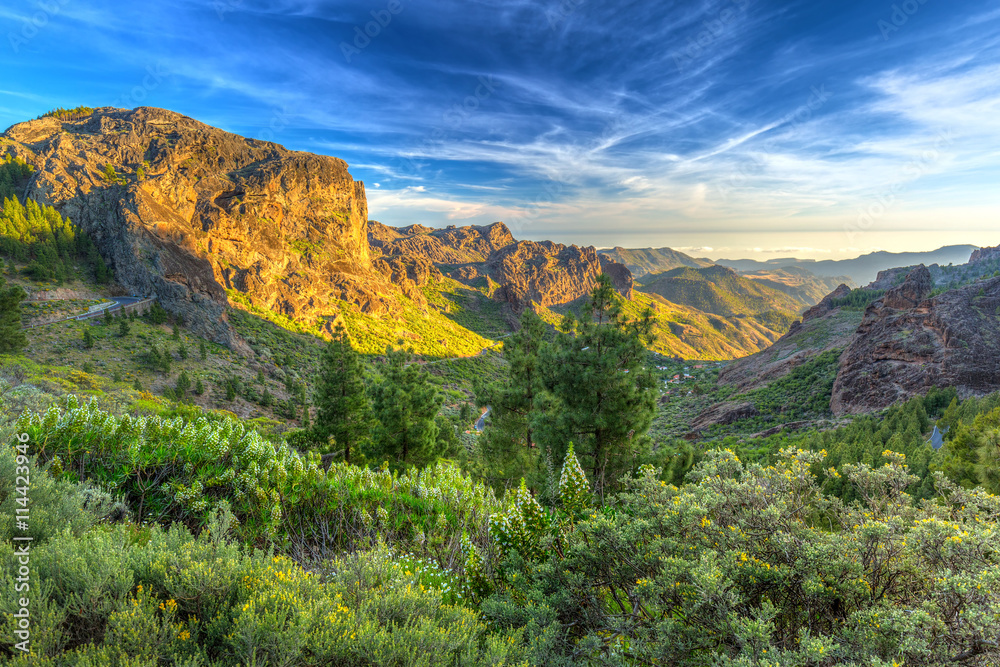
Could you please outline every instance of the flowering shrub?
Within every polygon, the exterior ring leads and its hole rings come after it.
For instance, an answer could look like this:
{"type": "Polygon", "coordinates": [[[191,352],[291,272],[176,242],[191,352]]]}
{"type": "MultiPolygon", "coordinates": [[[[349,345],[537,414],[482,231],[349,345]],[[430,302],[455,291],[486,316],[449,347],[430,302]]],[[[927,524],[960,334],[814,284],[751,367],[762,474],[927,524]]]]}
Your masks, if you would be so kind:
{"type": "Polygon", "coordinates": [[[317,460],[304,459],[285,444],[275,446],[241,423],[233,420],[210,421],[206,416],[190,422],[180,418],[116,416],[97,408],[95,400],[81,405],[75,396],[69,395],[64,410],[53,404],[44,414],[24,412],[14,427],[30,434],[38,456],[45,461],[58,456],[67,479],[91,479],[108,490],[122,495],[139,519],[157,521],[182,520],[193,526],[202,523],[208,512],[224,501],[231,506],[243,525],[243,534],[251,540],[274,535],[282,516],[282,498],[287,490],[317,481],[322,476],[317,460]]]}
{"type": "Polygon", "coordinates": [[[567,536],[563,553],[547,553],[543,560],[527,560],[518,551],[493,564],[493,593],[481,606],[492,622],[525,629],[534,638],[539,662],[598,662],[646,664],[900,665],[995,664],[1000,657],[1000,499],[979,489],[967,490],[937,475],[938,499],[915,505],[905,491],[913,480],[901,455],[886,451],[883,466],[850,465],[826,474],[843,474],[864,500],[849,506],[823,494],[810,468],[822,461],[825,453],[786,449],[776,466],[743,463],[730,451],[710,452],[681,489],[667,484],[650,471],[626,482],[628,490],[602,511],[591,511],[567,536]]]}
{"type": "Polygon", "coordinates": [[[464,530],[479,544],[486,543],[489,517],[504,507],[491,490],[467,476],[453,463],[442,461],[428,467],[402,472],[353,466],[339,461],[324,472],[316,456],[303,456],[283,443],[275,445],[238,420],[228,419],[115,416],[70,395],[64,409],[54,405],[43,413],[26,411],[18,418],[16,429],[28,432],[41,461],[53,462],[63,479],[92,481],[123,498],[137,519],[167,524],[178,519],[193,529],[203,525],[212,511],[224,505],[236,514],[240,538],[259,543],[274,542],[301,558],[325,558],[349,548],[371,548],[379,534],[392,543],[406,545],[446,567],[460,569],[464,557],[460,542],[464,530]]]}
{"type": "Polygon", "coordinates": [[[577,515],[584,511],[590,504],[590,486],[582,467],[576,457],[572,443],[570,443],[559,479],[559,501],[563,508],[571,515],[577,515]]]}
{"type": "MultiPolygon", "coordinates": [[[[247,550],[225,538],[231,520],[223,510],[214,514],[208,529],[195,539],[185,527],[140,529],[125,524],[75,537],[67,533],[32,550],[33,580],[39,590],[33,602],[32,656],[16,656],[9,665],[155,665],[159,664],[238,665],[436,665],[445,662],[466,665],[528,665],[519,633],[489,632],[474,611],[449,604],[448,582],[438,576],[433,565],[412,557],[401,558],[383,544],[372,551],[334,559],[317,572],[307,572],[288,558],[268,552],[247,550]]],[[[12,585],[16,559],[9,544],[0,545],[0,584],[12,585]]],[[[10,636],[15,608],[11,595],[0,599],[0,632],[10,636]]]]}

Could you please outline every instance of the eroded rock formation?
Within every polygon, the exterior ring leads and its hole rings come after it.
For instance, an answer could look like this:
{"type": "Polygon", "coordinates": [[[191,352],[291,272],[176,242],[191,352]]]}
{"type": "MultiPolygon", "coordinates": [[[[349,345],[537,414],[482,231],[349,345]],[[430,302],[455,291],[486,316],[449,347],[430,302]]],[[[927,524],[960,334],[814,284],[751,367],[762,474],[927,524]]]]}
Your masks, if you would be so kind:
{"type": "Polygon", "coordinates": [[[114,271],[116,281],[135,293],[156,296],[168,310],[184,316],[194,329],[221,343],[245,349],[226,322],[227,290],[236,290],[248,303],[311,323],[336,312],[338,300],[350,302],[369,313],[392,311],[398,289],[376,269],[398,272],[398,267],[373,267],[369,249],[366,200],[363,183],[354,181],[342,159],[287,150],[279,145],[231,134],[170,111],[145,107],[132,110],[103,108],[75,121],[48,117],[14,125],[0,138],[0,150],[18,155],[36,168],[24,195],[52,205],[87,230],[114,271]]]}
{"type": "Polygon", "coordinates": [[[880,409],[936,386],[955,386],[962,395],[980,395],[1000,389],[1000,277],[977,282],[930,297],[933,287],[927,267],[919,266],[908,274],[905,280],[867,308],[861,323],[841,357],[830,408],[836,415],[860,413],[880,409]]]}

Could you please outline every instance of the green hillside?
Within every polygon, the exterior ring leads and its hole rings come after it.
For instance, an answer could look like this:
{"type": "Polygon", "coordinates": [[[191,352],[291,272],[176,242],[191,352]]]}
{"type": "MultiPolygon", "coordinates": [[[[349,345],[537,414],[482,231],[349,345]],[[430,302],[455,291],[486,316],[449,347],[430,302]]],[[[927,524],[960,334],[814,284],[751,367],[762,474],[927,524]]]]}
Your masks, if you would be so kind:
{"type": "MultiPolygon", "coordinates": [[[[658,295],[635,291],[632,300],[624,301],[624,309],[634,317],[648,307],[654,312],[654,337],[649,349],[660,354],[687,359],[728,360],[740,358],[765,349],[785,331],[779,328],[775,329],[753,317],[743,315],[721,316],[669,301],[658,295]]],[[[577,310],[579,303],[538,309],[541,316],[550,323],[556,324],[565,312],[577,310]]]]}
{"type": "Polygon", "coordinates": [[[707,313],[723,316],[748,316],[775,331],[784,331],[792,324],[803,305],[793,297],[765,284],[741,276],[731,269],[719,266],[712,266],[700,269],[685,267],[647,276],[639,282],[638,289],[644,292],[658,295],[671,302],[685,305],[707,313]]]}

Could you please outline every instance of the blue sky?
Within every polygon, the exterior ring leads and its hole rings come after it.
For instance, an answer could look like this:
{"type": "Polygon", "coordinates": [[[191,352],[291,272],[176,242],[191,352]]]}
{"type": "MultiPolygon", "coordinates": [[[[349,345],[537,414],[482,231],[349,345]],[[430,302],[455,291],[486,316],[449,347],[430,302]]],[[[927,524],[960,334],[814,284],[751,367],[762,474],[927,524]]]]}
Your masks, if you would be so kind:
{"type": "Polygon", "coordinates": [[[519,237],[604,246],[670,246],[709,257],[844,257],[876,249],[919,250],[952,243],[999,244],[1000,229],[1000,9],[995,2],[951,0],[784,2],[765,0],[602,2],[595,0],[375,0],[349,3],[300,0],[168,0],[134,3],[87,0],[32,0],[0,9],[0,125],[5,127],[57,106],[161,106],[235,132],[342,158],[366,184],[371,218],[393,225],[508,223],[519,237]]]}

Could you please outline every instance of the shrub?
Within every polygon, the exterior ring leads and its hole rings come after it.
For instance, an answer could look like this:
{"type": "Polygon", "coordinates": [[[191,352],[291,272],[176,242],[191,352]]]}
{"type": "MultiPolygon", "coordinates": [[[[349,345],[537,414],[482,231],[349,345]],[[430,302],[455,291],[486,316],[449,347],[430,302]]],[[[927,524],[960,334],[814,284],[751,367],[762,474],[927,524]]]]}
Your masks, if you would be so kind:
{"type": "Polygon", "coordinates": [[[915,506],[904,490],[913,482],[901,455],[886,451],[885,466],[845,465],[841,471],[857,489],[863,501],[850,507],[824,495],[809,468],[821,462],[825,453],[786,449],[776,466],[745,463],[730,451],[714,451],[690,474],[691,483],[678,489],[658,479],[655,469],[625,480],[628,490],[607,507],[587,513],[566,536],[563,549],[540,542],[542,554],[507,549],[483,568],[492,572],[493,593],[482,605],[492,623],[521,628],[539,638],[535,662],[606,662],[626,653],[635,664],[936,664],[964,660],[984,666],[1000,657],[994,643],[996,611],[1000,606],[1000,546],[994,538],[1000,499],[979,490],[964,490],[938,475],[939,502],[915,506]]]}

